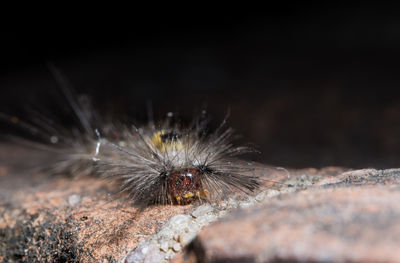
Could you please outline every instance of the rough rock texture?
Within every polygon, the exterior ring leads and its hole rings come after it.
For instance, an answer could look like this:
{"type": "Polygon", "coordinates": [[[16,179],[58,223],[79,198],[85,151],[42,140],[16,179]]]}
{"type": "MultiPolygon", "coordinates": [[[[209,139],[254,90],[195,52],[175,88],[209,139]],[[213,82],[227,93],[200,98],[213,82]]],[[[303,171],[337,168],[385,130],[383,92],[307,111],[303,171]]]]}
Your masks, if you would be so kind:
{"type": "MultiPolygon", "coordinates": [[[[339,168],[291,170],[261,166],[255,171],[266,180],[263,187],[252,196],[236,194],[216,203],[184,206],[153,206],[142,211],[132,206],[124,196],[115,197],[116,186],[100,179],[91,177],[80,177],[72,179],[64,176],[51,177],[45,174],[14,171],[10,148],[2,147],[0,154],[8,158],[7,162],[0,163],[0,262],[138,262],[168,262],[171,258],[175,262],[255,262],[278,261],[384,261],[399,262],[400,257],[396,249],[400,244],[400,170],[395,169],[379,171],[372,169],[349,171],[339,168]]],[[[27,156],[17,153],[19,160],[31,160],[27,156]]]]}
{"type": "MultiPolygon", "coordinates": [[[[189,206],[155,206],[142,211],[134,207],[122,196],[112,195],[118,188],[109,182],[93,177],[85,177],[71,178],[63,176],[49,176],[45,174],[36,173],[30,174],[26,170],[22,173],[17,173],[9,169],[3,168],[8,171],[0,175],[0,262],[100,262],[114,262],[123,257],[139,243],[159,230],[167,219],[177,214],[187,213],[193,208],[189,206]]],[[[19,156],[26,157],[20,151],[19,156]]],[[[5,163],[0,166],[5,167],[5,163]]]]}
{"type": "Polygon", "coordinates": [[[123,256],[130,250],[136,247],[136,244],[159,229],[167,219],[176,214],[186,213],[191,207],[154,207],[141,212],[119,199],[114,200],[108,196],[107,191],[109,187],[106,183],[93,178],[82,178],[71,181],[65,178],[56,178],[33,188],[26,188],[16,191],[8,202],[0,204],[0,250],[1,260],[10,261],[64,261],[94,261],[105,260],[113,262],[123,256]]]}
{"type": "Polygon", "coordinates": [[[174,262],[268,262],[272,261],[287,262],[299,261],[326,262],[400,262],[400,255],[398,249],[400,242],[400,170],[396,169],[379,171],[371,169],[346,172],[335,176],[329,176],[322,179],[307,190],[279,195],[251,208],[237,210],[201,231],[197,237],[186,247],[185,252],[174,260],[174,262]]]}

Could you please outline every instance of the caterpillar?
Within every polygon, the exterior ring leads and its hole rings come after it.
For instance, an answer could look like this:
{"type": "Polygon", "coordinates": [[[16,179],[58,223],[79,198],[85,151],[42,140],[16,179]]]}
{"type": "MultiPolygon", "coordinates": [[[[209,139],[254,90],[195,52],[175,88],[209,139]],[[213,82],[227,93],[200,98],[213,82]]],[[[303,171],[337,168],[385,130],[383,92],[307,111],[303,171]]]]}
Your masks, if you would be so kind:
{"type": "Polygon", "coordinates": [[[236,189],[248,193],[253,192],[261,185],[259,177],[247,173],[253,169],[251,164],[238,159],[239,155],[255,151],[251,147],[234,145],[234,129],[225,127],[227,117],[216,130],[210,132],[207,128],[207,123],[204,111],[187,126],[175,121],[173,113],[168,113],[166,119],[158,123],[150,120],[148,124],[141,127],[116,121],[103,121],[92,108],[86,97],[77,97],[66,79],[55,67],[49,66],[60,86],[79,123],[79,127],[68,130],[42,116],[31,122],[23,122],[16,118],[2,115],[2,119],[7,119],[15,124],[35,131],[36,136],[41,138],[42,142],[23,140],[32,146],[54,154],[55,159],[49,169],[52,173],[91,174],[112,180],[117,180],[120,184],[121,190],[129,195],[134,204],[144,206],[155,204],[170,204],[183,205],[192,203],[196,201],[211,201],[225,198],[228,192],[236,189]]]}

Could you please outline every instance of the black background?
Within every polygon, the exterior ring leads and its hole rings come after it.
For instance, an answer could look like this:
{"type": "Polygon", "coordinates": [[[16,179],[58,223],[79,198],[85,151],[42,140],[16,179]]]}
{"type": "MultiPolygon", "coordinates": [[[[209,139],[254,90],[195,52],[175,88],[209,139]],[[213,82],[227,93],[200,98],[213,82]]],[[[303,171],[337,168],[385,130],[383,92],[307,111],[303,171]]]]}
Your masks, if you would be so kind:
{"type": "Polygon", "coordinates": [[[166,11],[157,13],[150,9],[131,8],[121,12],[98,12],[91,10],[92,17],[85,13],[79,16],[72,12],[62,15],[54,11],[50,17],[35,14],[24,18],[16,17],[3,25],[1,36],[0,95],[1,111],[23,114],[28,104],[45,105],[51,109],[59,100],[54,98],[59,90],[45,63],[52,62],[66,75],[78,93],[89,93],[100,111],[115,110],[136,119],[144,119],[147,113],[146,104],[150,100],[157,117],[162,118],[167,111],[179,112],[184,118],[188,118],[205,106],[216,121],[222,120],[227,110],[231,110],[230,124],[243,136],[242,141],[257,144],[262,153],[254,159],[276,166],[303,167],[319,167],[332,165],[352,167],[394,167],[400,165],[400,61],[400,22],[399,9],[392,6],[358,5],[341,7],[328,5],[312,6],[283,6],[267,8],[262,13],[232,12],[225,9],[211,13],[206,10],[180,6],[185,11],[166,11]]]}

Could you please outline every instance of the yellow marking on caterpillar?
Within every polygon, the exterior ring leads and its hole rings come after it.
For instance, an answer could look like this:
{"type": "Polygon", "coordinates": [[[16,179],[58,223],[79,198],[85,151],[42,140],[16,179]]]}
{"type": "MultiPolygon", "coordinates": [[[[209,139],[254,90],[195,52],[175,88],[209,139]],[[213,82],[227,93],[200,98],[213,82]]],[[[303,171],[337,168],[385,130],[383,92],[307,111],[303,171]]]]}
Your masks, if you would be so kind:
{"type": "Polygon", "coordinates": [[[188,193],[187,193],[184,195],[182,196],[185,198],[190,198],[194,196],[194,194],[190,192],[188,193]]]}
{"type": "Polygon", "coordinates": [[[161,136],[167,133],[163,130],[156,132],[153,136],[152,141],[153,145],[162,152],[164,152],[168,150],[179,150],[183,147],[181,141],[179,140],[169,140],[165,142],[162,138],[161,136]]]}
{"type": "Polygon", "coordinates": [[[152,141],[153,145],[162,151],[164,151],[165,149],[163,150],[163,147],[165,147],[163,142],[162,141],[161,135],[162,135],[166,132],[162,131],[160,131],[156,132],[153,136],[152,141]]]}

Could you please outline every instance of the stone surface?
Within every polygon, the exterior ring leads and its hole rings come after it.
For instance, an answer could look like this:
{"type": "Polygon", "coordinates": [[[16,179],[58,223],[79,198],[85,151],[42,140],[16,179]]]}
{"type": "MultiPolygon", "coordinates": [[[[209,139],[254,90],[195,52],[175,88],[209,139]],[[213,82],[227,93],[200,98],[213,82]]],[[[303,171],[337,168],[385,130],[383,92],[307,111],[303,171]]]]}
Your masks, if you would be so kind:
{"type": "MultiPolygon", "coordinates": [[[[52,176],[28,170],[18,171],[11,168],[19,162],[0,162],[0,261],[13,262],[79,261],[85,262],[166,262],[220,262],[313,261],[382,261],[395,262],[400,260],[396,249],[400,243],[400,171],[396,169],[384,170],[367,169],[354,171],[332,167],[321,169],[286,170],[282,168],[259,166],[255,173],[263,177],[264,186],[252,195],[234,194],[214,203],[180,206],[155,206],[140,210],[132,206],[126,197],[112,194],[119,188],[112,183],[93,177],[82,177],[52,176]]],[[[8,157],[13,156],[34,162],[23,152],[14,153],[7,146],[0,148],[0,155],[8,157]]]]}
{"type": "Polygon", "coordinates": [[[284,194],[274,197],[265,202],[248,209],[236,210],[205,229],[185,248],[185,252],[176,258],[173,262],[266,262],[270,261],[333,262],[400,262],[400,255],[397,250],[400,244],[400,170],[395,169],[379,171],[372,169],[367,169],[342,173],[337,176],[328,176],[321,180],[312,187],[303,191],[284,194]]]}

